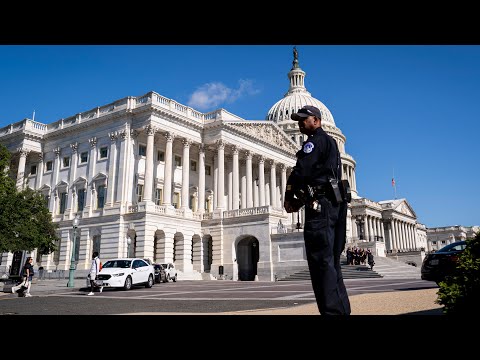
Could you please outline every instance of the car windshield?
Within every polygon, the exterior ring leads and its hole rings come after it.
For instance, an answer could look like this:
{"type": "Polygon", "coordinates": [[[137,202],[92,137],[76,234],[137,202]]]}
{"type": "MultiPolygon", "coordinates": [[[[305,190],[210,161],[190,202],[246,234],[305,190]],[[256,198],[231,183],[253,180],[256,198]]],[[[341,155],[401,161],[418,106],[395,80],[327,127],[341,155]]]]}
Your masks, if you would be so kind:
{"type": "Polygon", "coordinates": [[[452,243],[447,245],[439,250],[437,251],[440,252],[445,252],[458,251],[465,250],[466,246],[466,242],[458,242],[456,243],[452,243]]]}
{"type": "Polygon", "coordinates": [[[103,264],[103,268],[130,268],[131,264],[131,260],[110,260],[103,264]]]}

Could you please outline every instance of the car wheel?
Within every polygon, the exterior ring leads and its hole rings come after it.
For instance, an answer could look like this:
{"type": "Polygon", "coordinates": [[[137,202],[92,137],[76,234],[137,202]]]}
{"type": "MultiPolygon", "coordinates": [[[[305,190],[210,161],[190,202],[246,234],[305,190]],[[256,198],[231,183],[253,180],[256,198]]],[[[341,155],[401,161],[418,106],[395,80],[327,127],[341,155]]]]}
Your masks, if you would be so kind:
{"type": "Polygon", "coordinates": [[[128,276],[125,281],[124,288],[123,286],[124,290],[130,290],[132,286],[132,280],[130,276],[128,276]]]}
{"type": "Polygon", "coordinates": [[[174,274],[176,275],[172,278],[173,282],[176,282],[177,280],[177,274],[174,274]]]}
{"type": "Polygon", "coordinates": [[[146,285],[144,286],[147,288],[152,288],[154,283],[153,276],[151,275],[149,275],[148,281],[146,285]]]}

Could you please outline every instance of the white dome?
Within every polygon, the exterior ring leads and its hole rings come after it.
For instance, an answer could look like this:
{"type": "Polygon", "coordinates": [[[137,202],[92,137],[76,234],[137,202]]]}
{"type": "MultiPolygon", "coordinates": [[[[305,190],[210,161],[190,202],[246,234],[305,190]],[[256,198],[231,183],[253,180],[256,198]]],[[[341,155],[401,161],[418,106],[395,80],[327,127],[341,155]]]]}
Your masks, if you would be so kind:
{"type": "Polygon", "coordinates": [[[321,101],[306,94],[294,93],[285,97],[272,106],[268,113],[266,120],[270,120],[276,122],[282,122],[288,120],[292,121],[290,115],[306,105],[312,105],[316,107],[320,110],[322,117],[322,124],[329,124],[335,126],[334,118],[329,110],[321,101]]]}
{"type": "Polygon", "coordinates": [[[305,105],[311,105],[316,107],[320,110],[322,117],[322,124],[327,124],[335,127],[335,123],[332,115],[328,108],[320,101],[312,96],[307,90],[304,83],[306,73],[299,67],[298,60],[298,53],[294,47],[294,59],[292,68],[288,74],[288,77],[290,81],[290,86],[289,90],[280,101],[273,105],[266,116],[266,120],[277,122],[294,121],[289,117],[292,113],[296,112],[305,105]]]}

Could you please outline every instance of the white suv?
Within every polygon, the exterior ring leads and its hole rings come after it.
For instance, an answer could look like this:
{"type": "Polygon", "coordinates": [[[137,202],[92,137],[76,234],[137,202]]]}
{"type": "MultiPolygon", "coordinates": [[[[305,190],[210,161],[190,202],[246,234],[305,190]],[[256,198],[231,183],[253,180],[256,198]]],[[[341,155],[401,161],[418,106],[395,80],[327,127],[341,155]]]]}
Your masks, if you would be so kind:
{"type": "Polygon", "coordinates": [[[174,264],[172,263],[162,263],[163,268],[164,267],[166,275],[166,281],[169,282],[169,280],[173,280],[173,282],[176,282],[177,278],[177,271],[174,264]]]}

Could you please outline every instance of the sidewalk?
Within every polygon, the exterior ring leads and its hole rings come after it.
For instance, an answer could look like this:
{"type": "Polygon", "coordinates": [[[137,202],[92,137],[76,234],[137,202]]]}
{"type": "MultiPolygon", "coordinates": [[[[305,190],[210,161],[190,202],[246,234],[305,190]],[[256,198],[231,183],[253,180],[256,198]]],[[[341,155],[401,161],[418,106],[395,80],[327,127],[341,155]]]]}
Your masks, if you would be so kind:
{"type": "MultiPolygon", "coordinates": [[[[442,315],[442,310],[443,306],[435,303],[437,296],[437,287],[432,289],[426,289],[403,291],[396,291],[355,295],[349,297],[352,311],[351,315],[400,315],[404,314],[415,315],[442,315]]],[[[216,313],[218,315],[319,315],[318,309],[316,303],[308,303],[310,304],[296,305],[291,307],[216,313]]],[[[75,279],[73,288],[67,287],[68,279],[56,279],[54,280],[36,280],[32,285],[32,295],[43,295],[61,292],[76,291],[86,287],[85,279],[75,279]]],[[[153,314],[172,315],[192,315],[192,313],[173,313],[155,313],[153,314]]],[[[3,292],[3,283],[0,283],[0,297],[10,295],[3,292]]],[[[135,315],[145,315],[154,313],[135,313],[135,315]]]]}

